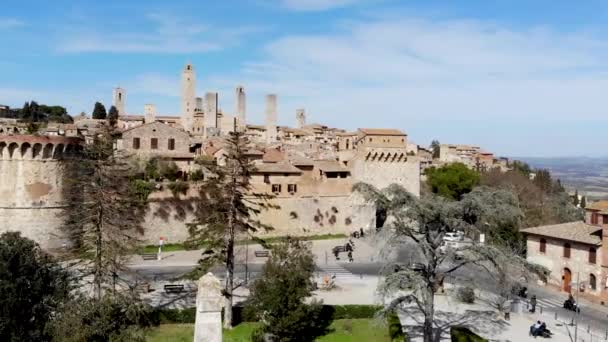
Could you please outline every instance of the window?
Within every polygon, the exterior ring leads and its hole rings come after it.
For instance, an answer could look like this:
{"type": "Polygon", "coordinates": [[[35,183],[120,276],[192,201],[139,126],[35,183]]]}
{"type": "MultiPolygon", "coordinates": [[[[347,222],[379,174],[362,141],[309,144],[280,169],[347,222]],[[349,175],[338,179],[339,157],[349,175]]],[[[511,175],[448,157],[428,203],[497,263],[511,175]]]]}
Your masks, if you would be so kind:
{"type": "Polygon", "coordinates": [[[595,291],[597,286],[596,276],[594,274],[590,274],[589,279],[589,286],[592,291],[595,291]]]}
{"type": "Polygon", "coordinates": [[[598,224],[598,217],[597,213],[592,213],[591,216],[591,224],[598,224]]]}
{"type": "Polygon", "coordinates": [[[174,150],[175,148],[175,139],[171,138],[169,139],[168,140],[168,150],[174,150]]]}
{"type": "Polygon", "coordinates": [[[157,149],[158,147],[158,139],[156,138],[151,138],[151,149],[157,149]]]}
{"type": "Polygon", "coordinates": [[[264,183],[270,184],[270,176],[268,174],[264,174],[264,183]]]}
{"type": "Polygon", "coordinates": [[[280,193],[281,191],[281,185],[279,184],[272,184],[272,192],[275,193],[280,193]]]}
{"type": "Polygon", "coordinates": [[[596,264],[597,253],[595,248],[594,247],[590,247],[592,248],[589,248],[588,262],[592,264],[596,264]]]}
{"type": "Polygon", "coordinates": [[[369,138],[369,142],[372,142],[372,138],[369,138]]]}
{"type": "Polygon", "coordinates": [[[566,258],[570,258],[571,254],[571,247],[569,243],[565,243],[564,246],[563,253],[563,257],[566,258]]]}
{"type": "Polygon", "coordinates": [[[133,149],[139,149],[140,147],[140,138],[133,138],[133,143],[132,141],[133,149]]]}
{"type": "Polygon", "coordinates": [[[539,249],[540,253],[546,253],[546,239],[542,238],[540,240],[540,247],[539,249]]]}
{"type": "Polygon", "coordinates": [[[606,224],[604,225],[608,224],[608,215],[603,215],[603,224],[606,224]]]}
{"type": "Polygon", "coordinates": [[[289,193],[293,193],[297,192],[297,185],[295,184],[288,184],[288,191],[289,193]]]}

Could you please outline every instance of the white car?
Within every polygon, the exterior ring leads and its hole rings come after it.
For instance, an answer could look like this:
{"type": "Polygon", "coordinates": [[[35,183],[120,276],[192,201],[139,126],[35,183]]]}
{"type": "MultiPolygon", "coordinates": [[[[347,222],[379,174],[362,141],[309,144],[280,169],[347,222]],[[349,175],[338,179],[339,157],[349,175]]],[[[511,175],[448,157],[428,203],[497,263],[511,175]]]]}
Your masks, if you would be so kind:
{"type": "Polygon", "coordinates": [[[456,231],[458,232],[449,232],[444,235],[443,240],[446,241],[463,241],[464,237],[464,232],[460,231],[456,231]]]}

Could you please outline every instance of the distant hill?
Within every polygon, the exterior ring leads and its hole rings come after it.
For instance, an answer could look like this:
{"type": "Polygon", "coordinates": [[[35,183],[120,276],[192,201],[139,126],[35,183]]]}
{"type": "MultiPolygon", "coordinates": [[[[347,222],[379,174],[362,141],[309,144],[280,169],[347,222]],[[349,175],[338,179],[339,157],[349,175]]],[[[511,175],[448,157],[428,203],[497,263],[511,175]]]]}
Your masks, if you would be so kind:
{"type": "Polygon", "coordinates": [[[531,167],[549,169],[555,178],[559,178],[569,191],[573,191],[578,188],[579,194],[585,195],[592,199],[608,199],[608,157],[599,158],[579,157],[541,158],[529,157],[520,157],[518,158],[512,158],[528,163],[531,167]]]}

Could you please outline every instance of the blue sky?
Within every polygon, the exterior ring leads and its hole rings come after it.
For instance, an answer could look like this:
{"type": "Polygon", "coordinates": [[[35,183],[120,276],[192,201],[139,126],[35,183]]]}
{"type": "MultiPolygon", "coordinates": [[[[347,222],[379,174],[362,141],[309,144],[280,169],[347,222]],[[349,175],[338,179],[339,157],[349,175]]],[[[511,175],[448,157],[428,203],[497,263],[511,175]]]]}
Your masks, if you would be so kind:
{"type": "Polygon", "coordinates": [[[18,107],[28,100],[66,106],[71,113],[90,112],[96,100],[110,105],[112,88],[119,85],[127,90],[127,112],[142,113],[144,104],[155,103],[162,114],[179,114],[179,74],[185,63],[192,61],[197,72],[197,92],[201,97],[207,91],[219,91],[221,108],[230,114],[234,108],[234,87],[243,84],[248,96],[248,121],[261,124],[264,95],[271,92],[279,94],[279,124],[294,125],[296,108],[306,108],[309,121],[350,129],[361,127],[396,127],[405,131],[416,143],[426,145],[434,138],[447,143],[471,143],[505,156],[607,156],[608,104],[608,3],[604,1],[487,0],[451,1],[331,0],[122,1],[6,0],[0,14],[0,103],[18,107]]]}

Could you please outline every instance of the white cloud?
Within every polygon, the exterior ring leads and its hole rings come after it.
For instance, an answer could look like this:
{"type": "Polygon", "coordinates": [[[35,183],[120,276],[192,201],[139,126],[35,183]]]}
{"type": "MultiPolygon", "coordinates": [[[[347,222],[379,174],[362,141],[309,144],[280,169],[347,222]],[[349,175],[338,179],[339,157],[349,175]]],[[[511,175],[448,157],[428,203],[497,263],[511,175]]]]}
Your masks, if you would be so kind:
{"type": "Polygon", "coordinates": [[[331,9],[345,7],[353,4],[359,1],[357,0],[281,0],[281,5],[286,8],[297,11],[323,11],[331,9]]]}
{"type": "MultiPolygon", "coordinates": [[[[278,92],[280,100],[280,121],[293,125],[295,109],[303,106],[307,108],[310,120],[347,128],[370,126],[398,127],[416,135],[407,128],[424,121],[434,127],[440,127],[443,122],[461,122],[460,133],[461,141],[467,141],[467,130],[485,130],[488,123],[511,120],[522,124],[546,122],[549,131],[551,123],[586,120],[606,120],[605,91],[608,87],[608,41],[577,32],[565,34],[543,27],[515,29],[478,21],[434,21],[417,19],[401,20],[384,19],[371,22],[360,22],[341,27],[339,31],[323,35],[286,36],[265,46],[265,58],[246,63],[237,75],[216,75],[209,83],[221,84],[226,90],[227,102],[232,103],[232,85],[244,83],[252,101],[250,117],[261,121],[263,111],[261,97],[268,92],[278,92]]],[[[554,134],[566,140],[569,133],[562,129],[554,134]]],[[[588,140],[596,140],[600,147],[599,135],[589,135],[588,140]]],[[[433,137],[423,136],[415,139],[424,142],[433,137]]]]}
{"type": "Polygon", "coordinates": [[[98,52],[121,53],[148,53],[181,54],[206,52],[220,50],[226,47],[239,43],[240,39],[247,35],[262,29],[257,27],[223,28],[215,26],[212,29],[208,26],[182,18],[166,14],[151,13],[146,16],[147,20],[153,24],[153,28],[147,31],[127,32],[113,32],[102,30],[93,30],[85,28],[74,28],[62,36],[57,46],[58,51],[66,53],[87,53],[98,52]]]}
{"type": "Polygon", "coordinates": [[[0,18],[0,29],[12,29],[22,27],[26,24],[21,20],[14,18],[0,18]]]}

